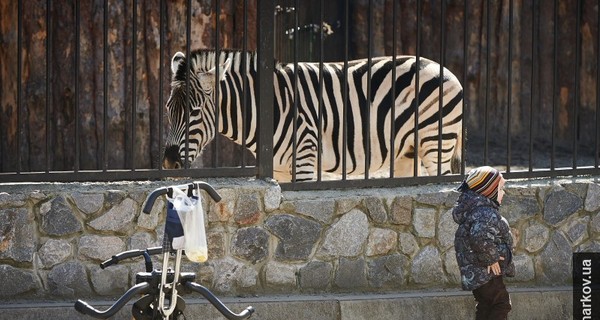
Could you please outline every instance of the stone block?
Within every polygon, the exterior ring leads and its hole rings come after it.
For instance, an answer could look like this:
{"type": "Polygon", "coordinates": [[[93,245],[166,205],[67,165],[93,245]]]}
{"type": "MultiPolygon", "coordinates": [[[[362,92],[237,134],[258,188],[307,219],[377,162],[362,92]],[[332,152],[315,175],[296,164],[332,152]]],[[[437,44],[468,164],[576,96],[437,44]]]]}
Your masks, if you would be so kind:
{"type": "Polygon", "coordinates": [[[0,298],[7,299],[15,298],[31,291],[34,291],[42,287],[41,286],[36,276],[32,271],[20,269],[7,265],[0,265],[0,287],[0,298]]]}
{"type": "Polygon", "coordinates": [[[71,245],[68,241],[64,240],[54,239],[50,239],[44,243],[38,251],[38,255],[42,264],[44,268],[50,268],[60,263],[64,262],[67,258],[71,256],[73,250],[71,245]]]}
{"type": "Polygon", "coordinates": [[[48,274],[48,285],[50,293],[55,296],[61,297],[76,298],[89,297],[92,292],[84,265],[79,262],[71,261],[55,266],[48,274]]]}
{"type": "Polygon", "coordinates": [[[271,212],[279,208],[281,202],[282,196],[281,187],[277,184],[271,184],[266,189],[264,193],[264,206],[266,212],[271,212]]]}
{"type": "Polygon", "coordinates": [[[436,219],[436,209],[428,208],[418,208],[414,210],[413,221],[413,225],[415,229],[417,236],[424,238],[431,238],[435,237],[436,219]]]}
{"type": "Polygon", "coordinates": [[[398,237],[396,232],[392,230],[388,229],[378,228],[372,228],[369,234],[367,244],[366,251],[366,255],[369,256],[384,255],[395,249],[397,246],[397,241],[398,237]]]}
{"type": "Polygon", "coordinates": [[[240,228],[234,234],[232,242],[231,251],[232,255],[239,258],[254,264],[265,259],[268,255],[269,249],[269,235],[265,230],[259,227],[240,228]]]}
{"type": "Polygon", "coordinates": [[[297,213],[304,216],[309,217],[318,221],[322,223],[329,223],[334,215],[335,207],[335,199],[319,199],[317,200],[297,200],[292,203],[293,210],[297,213]]]}
{"type": "Polygon", "coordinates": [[[410,225],[412,221],[413,199],[408,196],[403,196],[399,197],[395,197],[392,203],[389,214],[390,215],[389,220],[392,224],[405,225],[410,225]]]}
{"type": "Polygon", "coordinates": [[[454,248],[451,248],[443,254],[442,258],[444,263],[444,267],[446,271],[447,278],[449,283],[457,285],[461,285],[461,276],[460,271],[456,257],[456,252],[454,248]]]}
{"type": "Polygon", "coordinates": [[[113,236],[108,236],[88,235],[80,238],[78,246],[78,256],[86,257],[98,261],[104,261],[111,258],[112,256],[125,250],[126,247],[124,242],[120,238],[113,236]]]}
{"type": "Polygon", "coordinates": [[[541,224],[537,222],[531,222],[529,226],[526,227],[523,238],[524,242],[523,246],[528,252],[532,253],[536,252],[541,249],[545,246],[549,238],[550,233],[548,228],[541,224]]]}
{"type": "Polygon", "coordinates": [[[79,220],[63,196],[58,196],[42,204],[40,208],[41,222],[41,229],[45,234],[53,236],[64,236],[76,233],[83,229],[82,223],[79,220]]]}
{"type": "Polygon", "coordinates": [[[586,216],[570,221],[561,227],[561,229],[567,237],[570,242],[571,242],[572,246],[576,246],[580,244],[584,241],[589,237],[588,232],[588,225],[590,220],[590,216],[586,216]]]}
{"type": "Polygon", "coordinates": [[[383,223],[387,222],[387,214],[386,209],[384,203],[380,198],[374,197],[368,197],[363,200],[363,203],[367,210],[367,212],[371,220],[375,223],[383,223]]]}
{"type": "Polygon", "coordinates": [[[335,274],[334,282],[337,287],[342,289],[363,288],[367,286],[368,284],[366,276],[366,262],[361,258],[353,260],[343,257],[339,259],[337,271],[335,274]]]}
{"type": "Polygon", "coordinates": [[[515,277],[506,277],[505,279],[509,282],[529,282],[535,280],[535,270],[533,260],[530,255],[524,254],[517,254],[513,256],[513,260],[515,267],[515,277]]]}
{"type": "Polygon", "coordinates": [[[336,208],[336,212],[338,215],[342,215],[359,206],[362,200],[358,197],[342,197],[344,198],[339,198],[335,200],[336,208]]]}
{"type": "Polygon", "coordinates": [[[452,215],[452,209],[450,209],[441,214],[437,227],[437,238],[441,249],[446,250],[454,245],[454,240],[456,231],[458,227],[458,224],[454,222],[452,215]]]}
{"type": "Polygon", "coordinates": [[[150,214],[140,213],[138,217],[137,222],[138,227],[148,230],[154,230],[159,223],[159,221],[164,219],[166,211],[165,202],[162,197],[156,199],[154,204],[151,210],[150,214]]]}
{"type": "Polygon", "coordinates": [[[222,199],[218,202],[210,202],[210,206],[208,212],[208,218],[210,222],[226,222],[230,221],[234,214],[237,200],[237,194],[236,190],[232,189],[219,189],[218,191],[222,199]]]}
{"type": "Polygon", "coordinates": [[[35,225],[27,209],[25,208],[10,208],[8,209],[0,209],[0,259],[10,259],[19,262],[33,262],[33,254],[36,247],[35,232],[35,225]]]}
{"type": "Polygon", "coordinates": [[[585,210],[589,212],[595,212],[599,210],[600,208],[600,185],[599,185],[595,183],[590,183],[588,187],[587,196],[586,194],[584,205],[585,210]]]}
{"type": "Polygon", "coordinates": [[[367,239],[369,231],[369,226],[367,217],[363,212],[357,209],[354,209],[344,215],[327,230],[321,247],[318,253],[319,256],[328,257],[354,257],[359,255],[367,239]]]}
{"type": "Polygon", "coordinates": [[[445,275],[444,275],[441,258],[438,249],[432,246],[426,246],[416,255],[412,262],[411,271],[411,279],[417,284],[435,284],[439,285],[447,282],[445,275]]]}
{"type": "Polygon", "coordinates": [[[208,232],[207,235],[208,255],[209,259],[220,258],[224,257],[226,254],[226,235],[222,232],[208,232]]]}
{"type": "Polygon", "coordinates": [[[104,195],[100,193],[85,193],[75,192],[71,194],[71,197],[76,206],[80,211],[86,215],[90,215],[98,211],[103,207],[104,203],[104,195]]]}
{"type": "Polygon", "coordinates": [[[275,259],[284,261],[303,260],[307,259],[312,252],[314,247],[319,239],[322,228],[320,224],[314,221],[308,219],[287,214],[280,214],[269,217],[265,222],[265,227],[279,239],[275,254],[275,259]]]}
{"type": "Polygon", "coordinates": [[[226,258],[211,260],[210,262],[214,271],[213,273],[214,277],[213,284],[214,288],[217,293],[227,293],[231,294],[236,292],[239,288],[250,288],[256,286],[258,282],[258,273],[252,268],[245,265],[242,262],[230,257],[224,257],[226,258]]]}
{"type": "Polygon", "coordinates": [[[260,208],[260,199],[258,194],[254,193],[243,193],[239,195],[236,204],[236,209],[234,213],[234,219],[237,224],[241,226],[247,226],[255,224],[260,220],[262,216],[262,212],[260,208]]]}
{"type": "Polygon", "coordinates": [[[580,197],[563,189],[556,188],[551,190],[544,200],[544,220],[554,225],[557,225],[576,212],[582,207],[583,203],[580,197]]]}
{"type": "Polygon", "coordinates": [[[376,288],[389,288],[398,289],[402,287],[406,284],[407,275],[407,271],[409,263],[409,259],[405,256],[400,254],[391,255],[379,257],[368,262],[368,278],[370,286],[376,288]]]}
{"type": "Polygon", "coordinates": [[[399,232],[399,246],[400,252],[407,255],[412,257],[415,253],[419,251],[419,245],[417,241],[415,236],[410,233],[405,232],[401,232],[400,234],[399,232]]]}
{"type": "Polygon", "coordinates": [[[296,287],[296,267],[292,265],[271,261],[265,265],[265,278],[266,284],[270,287],[283,288],[288,289],[296,287]]]}
{"type": "Polygon", "coordinates": [[[110,231],[125,234],[132,230],[133,230],[133,222],[136,216],[138,209],[138,205],[134,200],[127,198],[117,205],[113,206],[108,212],[89,222],[89,226],[98,231],[110,231]]]}
{"type": "Polygon", "coordinates": [[[555,286],[560,285],[567,285],[571,283],[572,279],[572,248],[567,239],[559,232],[554,232],[551,236],[549,243],[547,245],[536,260],[536,275],[541,283],[555,286]]]}
{"type": "MultiPolygon", "coordinates": [[[[163,245],[162,242],[154,238],[150,233],[144,232],[138,232],[131,236],[128,241],[128,250],[136,250],[149,248],[163,245]]],[[[117,251],[112,254],[118,253],[117,251]]]]}
{"type": "Polygon", "coordinates": [[[129,282],[128,280],[130,271],[128,267],[123,265],[115,265],[105,269],[97,268],[91,269],[91,281],[94,291],[100,295],[105,296],[119,296],[126,292],[129,288],[129,282]]]}
{"type": "Polygon", "coordinates": [[[507,219],[510,224],[515,224],[520,221],[528,219],[537,215],[541,213],[541,208],[535,196],[528,196],[507,194],[503,199],[502,204],[500,207],[500,214],[507,219]]]}
{"type": "Polygon", "coordinates": [[[10,194],[6,192],[0,192],[0,208],[13,208],[25,206],[27,198],[25,194],[19,193],[14,193],[10,194]]]}
{"type": "Polygon", "coordinates": [[[331,282],[332,278],[333,267],[331,263],[320,261],[311,261],[306,265],[299,270],[299,284],[302,289],[317,290],[324,290],[328,287],[331,282]]]}

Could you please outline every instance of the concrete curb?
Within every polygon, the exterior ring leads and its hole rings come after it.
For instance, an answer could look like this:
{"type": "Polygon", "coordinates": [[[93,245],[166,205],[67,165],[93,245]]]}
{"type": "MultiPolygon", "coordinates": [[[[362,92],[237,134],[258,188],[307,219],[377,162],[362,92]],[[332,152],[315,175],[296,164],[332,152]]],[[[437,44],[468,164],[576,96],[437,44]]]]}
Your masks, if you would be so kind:
{"type": "MultiPolygon", "coordinates": [[[[228,298],[222,299],[232,311],[238,312],[251,304],[257,311],[250,319],[255,320],[305,320],[340,320],[409,319],[413,320],[428,319],[473,319],[475,304],[470,292],[458,291],[426,291],[386,294],[340,295],[305,295],[273,296],[253,298],[228,298]]],[[[516,288],[510,290],[513,309],[509,315],[509,320],[562,319],[572,319],[572,287],[549,287],[547,288],[516,288]]],[[[68,319],[91,319],[76,312],[73,307],[73,302],[31,302],[0,304],[0,319],[27,319],[36,320],[51,319],[55,320],[68,319]]],[[[204,300],[195,298],[186,300],[186,320],[215,319],[224,319],[217,310],[204,300]]],[[[114,319],[131,319],[130,306],[126,306],[114,319]]],[[[96,301],[90,304],[104,310],[112,302],[96,301]]]]}

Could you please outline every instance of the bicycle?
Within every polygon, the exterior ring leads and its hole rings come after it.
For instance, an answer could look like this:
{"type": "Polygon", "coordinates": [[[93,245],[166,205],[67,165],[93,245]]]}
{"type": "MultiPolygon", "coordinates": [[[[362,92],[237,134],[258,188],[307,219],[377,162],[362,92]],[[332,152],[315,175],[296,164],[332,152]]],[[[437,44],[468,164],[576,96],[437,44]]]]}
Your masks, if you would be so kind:
{"type": "MultiPolygon", "coordinates": [[[[239,313],[234,313],[229,309],[207,288],[194,282],[196,274],[192,272],[180,272],[182,253],[183,249],[173,250],[172,245],[172,238],[167,229],[168,222],[165,226],[165,233],[161,247],[125,251],[115,255],[100,264],[100,268],[104,269],[123,260],[143,256],[145,263],[145,272],[137,272],[136,277],[136,284],[121,296],[114,304],[104,311],[96,309],[81,299],[77,300],[74,306],[78,312],[100,319],[106,319],[112,317],[119,311],[132,299],[136,296],[143,295],[132,306],[133,317],[137,320],[176,319],[184,319],[185,301],[179,293],[187,290],[199,293],[205,298],[222,314],[229,320],[241,320],[249,318],[255,311],[251,305],[239,313]],[[161,254],[163,258],[161,270],[153,268],[151,256],[161,254]],[[175,254],[175,269],[168,268],[171,254],[175,254]]],[[[150,214],[155,201],[160,196],[165,195],[173,197],[173,187],[186,192],[190,198],[193,190],[205,190],[215,202],[219,202],[221,198],[214,188],[205,182],[195,182],[186,185],[172,186],[159,188],[150,193],[142,210],[145,214],[150,214]]]]}

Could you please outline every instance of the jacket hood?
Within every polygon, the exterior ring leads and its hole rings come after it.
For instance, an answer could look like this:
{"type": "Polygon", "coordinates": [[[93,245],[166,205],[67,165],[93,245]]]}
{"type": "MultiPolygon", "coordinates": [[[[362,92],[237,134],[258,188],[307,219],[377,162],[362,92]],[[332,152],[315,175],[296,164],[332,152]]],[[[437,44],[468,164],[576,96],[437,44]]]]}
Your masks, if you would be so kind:
{"type": "Polygon", "coordinates": [[[496,202],[471,190],[466,190],[461,193],[453,209],[452,214],[453,218],[456,223],[461,224],[469,219],[472,211],[476,208],[481,207],[489,207],[497,209],[500,207],[496,202]]]}

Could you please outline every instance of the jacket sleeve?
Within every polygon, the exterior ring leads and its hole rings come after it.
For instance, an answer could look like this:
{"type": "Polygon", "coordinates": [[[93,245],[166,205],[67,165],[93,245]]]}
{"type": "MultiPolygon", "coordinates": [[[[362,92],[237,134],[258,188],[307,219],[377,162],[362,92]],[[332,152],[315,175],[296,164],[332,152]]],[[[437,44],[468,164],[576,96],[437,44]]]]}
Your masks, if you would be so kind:
{"type": "Polygon", "coordinates": [[[477,260],[477,264],[480,266],[488,266],[499,261],[500,256],[495,242],[499,232],[497,225],[497,219],[493,213],[489,212],[489,210],[478,210],[478,212],[474,212],[476,218],[470,229],[470,235],[469,239],[471,247],[477,260]]]}

